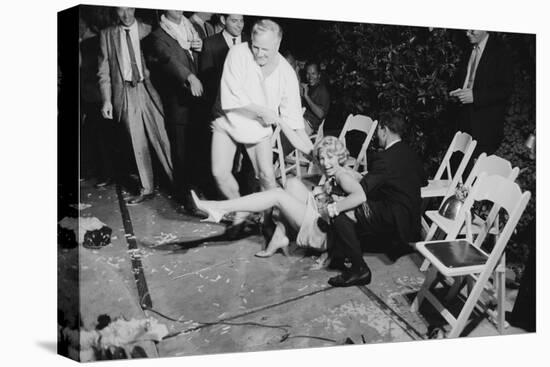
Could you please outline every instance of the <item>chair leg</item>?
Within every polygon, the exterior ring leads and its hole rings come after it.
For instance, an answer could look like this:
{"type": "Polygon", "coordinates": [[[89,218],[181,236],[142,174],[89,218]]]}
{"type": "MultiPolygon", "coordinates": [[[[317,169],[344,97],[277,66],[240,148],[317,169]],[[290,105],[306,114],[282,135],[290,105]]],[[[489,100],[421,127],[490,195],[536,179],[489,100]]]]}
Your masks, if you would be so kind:
{"type": "Polygon", "coordinates": [[[421,287],[411,305],[411,311],[417,313],[423,301],[425,296],[425,292],[429,291],[429,290],[437,277],[437,269],[432,266],[427,273],[424,281],[421,287]]]}
{"type": "Polygon", "coordinates": [[[429,231],[430,228],[426,220],[422,215],[421,217],[421,224],[422,234],[424,234],[424,238],[427,238],[429,231]]]}
{"type": "Polygon", "coordinates": [[[506,282],[505,263],[504,254],[498,267],[496,269],[497,303],[497,328],[499,333],[503,334],[506,326],[505,317],[505,313],[504,306],[505,302],[506,282]]]}
{"type": "Polygon", "coordinates": [[[445,302],[449,302],[457,296],[464,286],[464,281],[465,281],[464,277],[455,277],[457,278],[453,278],[453,283],[449,291],[445,297],[444,300],[445,302]]]}
{"type": "MultiPolygon", "coordinates": [[[[425,241],[431,241],[434,236],[438,227],[435,223],[432,223],[428,232],[425,238],[425,241]]],[[[430,263],[427,259],[425,259],[422,264],[419,270],[423,272],[427,270],[430,263]]],[[[423,218],[422,218],[423,220],[425,219],[423,218]]]]}
{"type": "Polygon", "coordinates": [[[301,176],[301,155],[300,151],[296,150],[295,152],[297,153],[295,155],[296,157],[295,165],[296,169],[296,175],[299,179],[301,176]]]}
{"type": "Polygon", "coordinates": [[[457,319],[456,324],[452,328],[449,334],[448,333],[448,338],[454,338],[459,337],[465,326],[484,288],[485,284],[488,280],[490,272],[485,270],[479,277],[476,282],[463,307],[457,319]]]}

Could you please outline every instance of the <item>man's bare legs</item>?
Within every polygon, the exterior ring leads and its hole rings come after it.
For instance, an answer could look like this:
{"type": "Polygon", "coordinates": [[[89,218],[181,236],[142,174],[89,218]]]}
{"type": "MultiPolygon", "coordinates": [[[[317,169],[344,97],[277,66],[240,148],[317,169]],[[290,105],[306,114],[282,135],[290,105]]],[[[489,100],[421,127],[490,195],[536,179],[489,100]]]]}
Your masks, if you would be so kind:
{"type": "Polygon", "coordinates": [[[219,189],[225,197],[230,199],[240,197],[238,184],[232,173],[233,162],[237,147],[235,143],[225,132],[221,132],[214,129],[213,131],[211,149],[211,161],[212,173],[219,189]]]}
{"type": "Polygon", "coordinates": [[[272,189],[277,187],[273,165],[273,157],[272,146],[270,136],[262,141],[256,144],[246,146],[246,148],[260,183],[260,187],[265,191],[266,190],[272,189]]]}

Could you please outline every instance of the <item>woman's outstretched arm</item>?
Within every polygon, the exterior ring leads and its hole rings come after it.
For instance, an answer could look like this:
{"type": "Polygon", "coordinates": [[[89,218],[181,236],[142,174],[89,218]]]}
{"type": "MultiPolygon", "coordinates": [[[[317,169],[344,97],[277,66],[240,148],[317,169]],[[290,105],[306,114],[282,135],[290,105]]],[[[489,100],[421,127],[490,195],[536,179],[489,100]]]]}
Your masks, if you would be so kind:
{"type": "Polygon", "coordinates": [[[358,181],[349,173],[344,169],[343,169],[336,173],[335,177],[338,184],[348,195],[341,200],[336,202],[336,207],[339,212],[344,212],[355,208],[361,204],[366,200],[366,196],[364,191],[362,187],[358,181]]]}

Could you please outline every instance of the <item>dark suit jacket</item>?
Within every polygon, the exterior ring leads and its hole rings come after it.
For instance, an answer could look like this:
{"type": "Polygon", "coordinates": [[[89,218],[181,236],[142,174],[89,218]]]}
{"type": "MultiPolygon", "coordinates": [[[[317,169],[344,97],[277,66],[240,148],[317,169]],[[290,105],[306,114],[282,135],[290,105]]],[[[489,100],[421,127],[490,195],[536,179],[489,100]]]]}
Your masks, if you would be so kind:
{"type": "Polygon", "coordinates": [[[143,41],[144,50],[151,72],[151,78],[161,97],[164,104],[167,124],[185,124],[189,123],[189,107],[196,102],[196,98],[191,95],[187,79],[190,74],[197,74],[197,63],[196,58],[192,58],[190,52],[180,47],[177,41],[167,34],[160,26],[143,41]]]}
{"type": "MultiPolygon", "coordinates": [[[[112,26],[101,31],[100,36],[100,54],[98,63],[98,76],[102,102],[111,101],[113,107],[114,117],[115,121],[120,121],[124,104],[124,90],[125,86],[122,74],[122,68],[121,64],[122,60],[120,40],[122,28],[118,26],[112,26]]],[[[141,56],[144,78],[143,83],[150,97],[160,111],[164,111],[158,94],[151,83],[149,79],[150,74],[145,62],[142,51],[141,56]]],[[[138,30],[141,41],[150,31],[150,27],[142,23],[138,23],[138,30]]]]}
{"type": "Polygon", "coordinates": [[[214,29],[214,28],[210,23],[206,21],[204,24],[205,24],[206,34],[203,29],[196,21],[193,17],[190,17],[189,20],[192,24],[195,29],[198,33],[201,39],[202,40],[215,34],[214,29]]]}
{"type": "MultiPolygon", "coordinates": [[[[367,203],[371,210],[371,215],[368,221],[371,228],[382,234],[397,234],[396,238],[402,242],[409,242],[418,240],[420,232],[421,204],[420,188],[427,183],[422,164],[416,153],[405,142],[398,142],[386,150],[373,155],[369,161],[368,172],[360,182],[367,196],[367,203]]],[[[362,219],[358,218],[360,224],[362,219]]]]}
{"type": "MultiPolygon", "coordinates": [[[[229,48],[222,33],[218,33],[205,39],[203,42],[203,46],[200,61],[200,76],[204,86],[206,103],[209,109],[214,105],[218,93],[224,65],[225,59],[229,50],[229,48]]],[[[243,34],[241,36],[242,42],[247,42],[247,37],[243,34]]]]}
{"type": "MultiPolygon", "coordinates": [[[[498,147],[503,137],[503,126],[506,106],[513,87],[513,73],[510,56],[502,41],[494,34],[490,34],[483,53],[476,70],[473,92],[474,104],[459,105],[457,113],[457,129],[471,134],[478,142],[477,146],[480,153],[485,151],[489,154],[493,153],[498,147]]],[[[451,89],[462,88],[467,72],[470,52],[465,52],[464,57],[452,82],[451,89]]]]}

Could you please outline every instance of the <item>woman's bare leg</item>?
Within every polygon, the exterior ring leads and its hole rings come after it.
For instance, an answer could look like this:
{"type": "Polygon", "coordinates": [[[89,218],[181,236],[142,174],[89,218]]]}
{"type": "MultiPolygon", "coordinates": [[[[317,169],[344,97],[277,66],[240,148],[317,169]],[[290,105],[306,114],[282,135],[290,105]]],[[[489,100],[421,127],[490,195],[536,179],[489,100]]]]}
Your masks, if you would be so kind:
{"type": "Polygon", "coordinates": [[[200,201],[201,205],[219,212],[226,213],[234,211],[239,211],[260,212],[274,207],[278,207],[289,223],[296,229],[300,227],[306,210],[306,205],[280,188],[277,188],[266,191],[255,193],[242,197],[228,200],[218,201],[200,201]]]}

